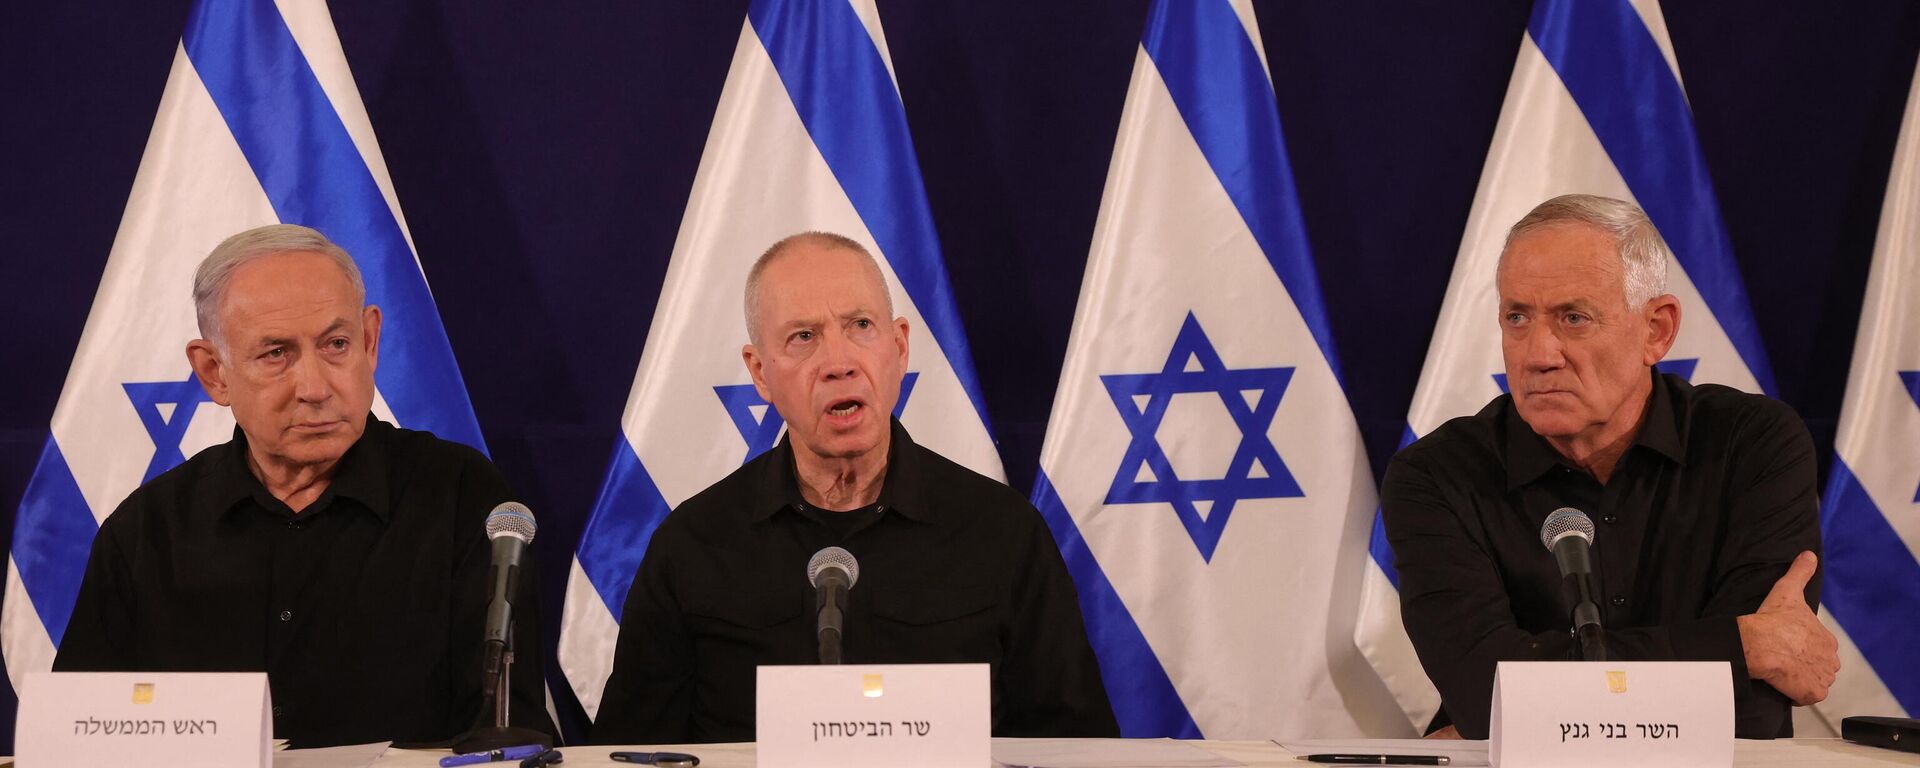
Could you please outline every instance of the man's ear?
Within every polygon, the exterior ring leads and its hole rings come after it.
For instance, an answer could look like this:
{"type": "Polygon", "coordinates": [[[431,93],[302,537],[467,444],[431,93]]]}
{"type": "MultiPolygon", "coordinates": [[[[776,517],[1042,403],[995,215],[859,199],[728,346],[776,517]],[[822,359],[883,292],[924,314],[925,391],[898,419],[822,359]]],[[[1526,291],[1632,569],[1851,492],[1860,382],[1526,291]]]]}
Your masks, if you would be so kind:
{"type": "Polygon", "coordinates": [[[222,406],[230,406],[229,388],[225,378],[227,372],[214,343],[204,339],[197,339],[188,343],[185,350],[188,359],[195,376],[212,401],[222,406]]]}
{"type": "Polygon", "coordinates": [[[899,317],[894,320],[895,334],[899,352],[901,368],[904,372],[907,367],[910,359],[909,349],[910,329],[910,322],[904,317],[899,317]]]}
{"type": "Polygon", "coordinates": [[[1680,327],[1681,317],[1681,307],[1676,297],[1670,294],[1663,294],[1650,300],[1645,309],[1647,336],[1644,364],[1651,366],[1663,359],[1674,344],[1680,327]]]}
{"type": "Polygon", "coordinates": [[[772,403],[769,390],[764,379],[763,370],[764,361],[755,345],[750,343],[742,347],[742,356],[743,362],[749,373],[753,384],[758,394],[764,402],[772,403]]]}
{"type": "Polygon", "coordinates": [[[368,305],[363,311],[363,344],[366,349],[372,367],[377,370],[379,346],[382,324],[382,313],[377,305],[368,305]]]}

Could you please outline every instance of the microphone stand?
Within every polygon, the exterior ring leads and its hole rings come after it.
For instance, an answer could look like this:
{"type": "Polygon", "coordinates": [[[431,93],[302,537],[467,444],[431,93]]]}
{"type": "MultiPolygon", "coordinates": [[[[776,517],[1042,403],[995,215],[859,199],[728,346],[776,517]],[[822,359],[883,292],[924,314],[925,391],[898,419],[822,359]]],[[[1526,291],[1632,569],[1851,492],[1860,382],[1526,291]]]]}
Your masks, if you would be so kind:
{"type": "MultiPolygon", "coordinates": [[[[456,738],[451,750],[458,755],[535,744],[551,749],[554,737],[538,731],[509,725],[510,672],[514,656],[512,644],[513,635],[510,628],[507,643],[487,649],[488,656],[499,655],[498,674],[484,679],[481,718],[485,720],[487,710],[492,709],[492,725],[478,725],[456,738]]],[[[494,666],[489,658],[487,666],[494,666]]]]}
{"type": "Polygon", "coordinates": [[[1586,574],[1569,575],[1569,580],[1574,581],[1578,599],[1572,614],[1572,634],[1576,637],[1579,660],[1588,661],[1607,661],[1609,657],[1598,606],[1594,599],[1590,577],[1586,574]]]}

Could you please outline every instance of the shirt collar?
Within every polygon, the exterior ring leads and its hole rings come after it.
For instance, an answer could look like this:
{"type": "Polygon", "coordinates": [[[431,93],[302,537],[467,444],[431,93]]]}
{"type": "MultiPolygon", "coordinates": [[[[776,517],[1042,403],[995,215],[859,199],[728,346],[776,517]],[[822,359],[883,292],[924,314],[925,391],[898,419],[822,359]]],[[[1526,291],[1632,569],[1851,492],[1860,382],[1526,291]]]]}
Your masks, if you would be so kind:
{"type": "MultiPolygon", "coordinates": [[[[893,511],[916,521],[929,522],[931,511],[926,504],[920,450],[897,419],[890,419],[890,444],[887,464],[878,501],[883,511],[893,511]]],[[[767,519],[782,509],[796,508],[805,503],[799,487],[790,435],[784,435],[778,444],[764,456],[749,464],[750,521],[757,522],[767,519]]]]}
{"type": "MultiPolygon", "coordinates": [[[[1506,436],[1505,461],[1508,491],[1515,490],[1530,483],[1557,467],[1566,465],[1565,459],[1520,416],[1509,395],[1506,407],[1506,436]]],[[[1682,466],[1685,462],[1685,444],[1676,416],[1671,387],[1684,385],[1685,381],[1653,371],[1649,374],[1653,379],[1644,420],[1629,449],[1644,448],[1651,450],[1682,466]]]]}
{"type": "MultiPolygon", "coordinates": [[[[392,470],[392,441],[398,429],[369,413],[362,436],[342,455],[327,489],[310,509],[326,509],[334,498],[350,499],[368,509],[383,523],[390,520],[389,476],[392,470]]],[[[274,498],[249,468],[248,458],[249,442],[244,432],[236,426],[231,440],[220,455],[215,456],[216,466],[212,469],[214,501],[222,512],[232,511],[243,500],[256,498],[264,502],[274,498]]]]}

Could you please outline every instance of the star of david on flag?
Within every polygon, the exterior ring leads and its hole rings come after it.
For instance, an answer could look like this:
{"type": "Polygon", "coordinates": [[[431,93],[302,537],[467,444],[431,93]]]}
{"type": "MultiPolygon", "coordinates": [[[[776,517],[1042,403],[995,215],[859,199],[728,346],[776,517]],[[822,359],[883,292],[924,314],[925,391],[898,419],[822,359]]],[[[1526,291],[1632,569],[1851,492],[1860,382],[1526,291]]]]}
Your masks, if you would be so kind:
{"type": "Polygon", "coordinates": [[[184,381],[158,382],[129,382],[122,385],[140,418],[155,449],[141,480],[142,484],[186,460],[181,445],[198,404],[211,401],[195,376],[190,373],[184,381]]]}
{"type": "Polygon", "coordinates": [[[1368,521],[1375,505],[1372,475],[1346,395],[1293,181],[1278,108],[1251,0],[1156,0],[1149,9],[1125,103],[1032,497],[1061,547],[1123,736],[1262,739],[1278,731],[1353,736],[1410,733],[1380,686],[1353,689],[1336,675],[1365,666],[1351,639],[1368,521]]]}
{"type": "Polygon", "coordinates": [[[1161,372],[1144,374],[1113,374],[1100,377],[1133,436],[1106,497],[1106,504],[1170,503],[1204,559],[1211,559],[1236,502],[1242,499],[1298,497],[1304,494],[1284,464],[1268,433],[1294,367],[1228,369],[1194,316],[1189,311],[1161,372]],[[1240,431],[1239,444],[1222,479],[1178,478],[1157,433],[1176,394],[1216,394],[1240,431]]]}

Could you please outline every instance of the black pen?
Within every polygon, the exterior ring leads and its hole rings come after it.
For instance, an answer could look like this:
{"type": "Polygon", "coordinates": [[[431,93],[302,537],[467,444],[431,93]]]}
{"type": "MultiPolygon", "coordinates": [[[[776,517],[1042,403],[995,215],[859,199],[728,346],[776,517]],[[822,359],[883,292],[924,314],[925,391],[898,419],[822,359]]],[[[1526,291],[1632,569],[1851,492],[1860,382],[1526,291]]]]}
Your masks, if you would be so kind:
{"type": "Polygon", "coordinates": [[[1450,760],[1447,756],[1425,755],[1373,755],[1351,754],[1311,754],[1296,758],[1314,763],[1348,765],[1401,765],[1444,766],[1449,764],[1450,760]]]}

